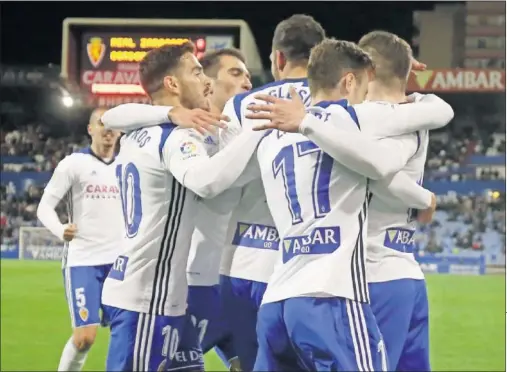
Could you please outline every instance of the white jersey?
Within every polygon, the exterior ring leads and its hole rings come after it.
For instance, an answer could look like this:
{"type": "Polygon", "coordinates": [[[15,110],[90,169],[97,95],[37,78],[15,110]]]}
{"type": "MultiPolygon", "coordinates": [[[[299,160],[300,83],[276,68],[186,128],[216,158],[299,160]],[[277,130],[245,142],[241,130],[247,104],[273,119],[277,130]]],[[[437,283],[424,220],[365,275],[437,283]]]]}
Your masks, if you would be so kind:
{"type": "Polygon", "coordinates": [[[192,136],[190,131],[177,129],[171,123],[158,126],[138,129],[124,136],[117,162],[117,175],[121,190],[127,237],[123,240],[124,254],[117,259],[104,285],[102,300],[104,304],[127,310],[162,315],[177,316],[185,313],[188,288],[186,277],[186,267],[197,206],[197,196],[176,180],[184,178],[180,174],[186,162],[197,157],[199,150],[196,140],[202,143],[202,139],[192,136]]]}
{"type": "Polygon", "coordinates": [[[120,193],[116,180],[114,159],[107,163],[92,152],[91,148],[86,148],[64,158],[57,166],[50,181],[43,192],[59,200],[65,198],[69,216],[69,221],[77,225],[77,234],[71,242],[67,243],[62,263],[64,267],[85,266],[93,266],[113,263],[121,251],[120,241],[124,233],[124,226],[122,220],[120,193]]]}
{"type": "MultiPolygon", "coordinates": [[[[222,258],[220,273],[227,276],[267,283],[272,273],[277,258],[279,247],[279,237],[266,201],[266,195],[261,180],[255,180],[242,188],[240,195],[236,195],[237,199],[237,205],[233,211],[227,234],[226,243],[222,258]]],[[[221,132],[220,147],[228,144],[231,139],[244,129],[250,129],[260,122],[245,118],[248,105],[257,101],[253,96],[257,94],[267,94],[282,98],[289,98],[289,87],[294,86],[305,104],[309,106],[311,100],[307,79],[287,79],[268,84],[243,94],[237,95],[227,102],[223,113],[231,118],[227,129],[221,132]]]]}
{"type": "MultiPolygon", "coordinates": [[[[341,297],[363,302],[369,302],[365,268],[365,243],[367,227],[366,217],[367,213],[368,178],[344,166],[322,151],[308,136],[273,131],[262,140],[258,150],[258,159],[269,206],[280,235],[281,247],[275,269],[264,296],[263,303],[273,302],[294,297],[341,297]]],[[[359,126],[354,110],[343,101],[335,102],[323,102],[311,109],[311,113],[326,122],[332,113],[340,114],[343,119],[341,125],[342,135],[349,133],[360,137],[359,126]]],[[[401,139],[403,152],[415,152],[416,144],[414,136],[401,139]]],[[[369,151],[354,149],[356,153],[369,151]]],[[[375,157],[382,158],[382,153],[377,153],[375,157]]],[[[326,128],[325,123],[321,123],[320,128],[326,128]]]]}
{"type": "MultiPolygon", "coordinates": [[[[198,209],[195,221],[195,228],[191,240],[191,246],[187,266],[187,279],[189,285],[200,286],[211,286],[219,284],[219,271],[222,253],[226,240],[226,234],[231,215],[231,196],[235,200],[240,188],[228,190],[216,197],[208,200],[204,199],[199,201],[198,209]]],[[[206,138],[204,143],[208,144],[210,151],[210,155],[214,155],[218,150],[218,138],[213,135],[206,138]]]]}
{"type": "MultiPolygon", "coordinates": [[[[405,278],[418,279],[424,279],[424,275],[413,254],[415,246],[414,236],[416,229],[415,213],[417,210],[407,208],[405,204],[385,191],[385,187],[372,181],[368,216],[367,261],[366,269],[368,276],[368,282],[380,282],[405,278]]],[[[383,120],[387,120],[401,106],[384,102],[366,102],[359,105],[354,106],[361,124],[362,132],[376,136],[384,136],[392,134],[391,128],[383,128],[383,120]]],[[[429,138],[428,130],[417,132],[418,146],[416,153],[411,157],[407,165],[401,170],[421,185],[423,177],[429,138]]],[[[403,129],[404,123],[399,122],[398,126],[403,129]]]]}

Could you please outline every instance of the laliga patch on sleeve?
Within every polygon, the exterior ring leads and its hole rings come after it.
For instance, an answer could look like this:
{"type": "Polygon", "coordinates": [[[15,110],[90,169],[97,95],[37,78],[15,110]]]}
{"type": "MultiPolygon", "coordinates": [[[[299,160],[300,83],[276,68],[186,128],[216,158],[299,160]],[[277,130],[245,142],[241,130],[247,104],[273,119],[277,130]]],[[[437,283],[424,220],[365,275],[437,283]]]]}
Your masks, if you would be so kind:
{"type": "Polygon", "coordinates": [[[187,159],[193,157],[197,155],[197,146],[194,142],[188,141],[186,141],[180,145],[180,151],[183,156],[183,159],[187,159]]]}

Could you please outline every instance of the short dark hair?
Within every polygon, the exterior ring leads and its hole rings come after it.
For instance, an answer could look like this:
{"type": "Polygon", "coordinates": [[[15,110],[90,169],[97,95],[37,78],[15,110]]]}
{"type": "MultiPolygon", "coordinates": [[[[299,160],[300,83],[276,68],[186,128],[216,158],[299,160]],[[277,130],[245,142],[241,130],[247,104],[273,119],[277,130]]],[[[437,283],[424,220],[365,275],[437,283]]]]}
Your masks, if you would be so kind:
{"type": "Polygon", "coordinates": [[[376,65],[376,72],[375,79],[379,80],[385,83],[389,83],[393,78],[397,78],[405,82],[407,78],[411,68],[412,50],[409,44],[404,40],[392,33],[384,31],[373,31],[363,36],[358,43],[360,47],[370,54],[376,65]]]}
{"type": "Polygon", "coordinates": [[[225,48],[223,49],[213,50],[205,53],[200,59],[200,62],[203,68],[205,74],[210,77],[216,77],[219,69],[220,62],[221,56],[229,56],[234,57],[238,59],[242,62],[246,64],[246,60],[244,55],[240,50],[233,48],[225,48]]]}
{"type": "Polygon", "coordinates": [[[192,42],[186,42],[180,45],[165,45],[154,49],[148,52],[141,61],[139,65],[139,69],[140,81],[143,88],[148,95],[151,96],[162,88],[163,84],[163,78],[169,74],[174,73],[174,71],[178,66],[181,58],[186,52],[194,53],[195,47],[192,42]]]}
{"type": "Polygon", "coordinates": [[[329,90],[334,89],[346,71],[358,71],[366,69],[374,69],[374,63],[368,54],[352,42],[333,39],[326,39],[312,49],[308,65],[308,78],[310,90],[313,94],[319,90],[329,90]]]}
{"type": "Polygon", "coordinates": [[[325,31],[321,25],[311,16],[300,14],[296,14],[278,24],[275,30],[272,44],[273,50],[278,50],[283,53],[288,61],[295,62],[305,62],[309,59],[311,49],[320,42],[325,39],[325,31]]]}

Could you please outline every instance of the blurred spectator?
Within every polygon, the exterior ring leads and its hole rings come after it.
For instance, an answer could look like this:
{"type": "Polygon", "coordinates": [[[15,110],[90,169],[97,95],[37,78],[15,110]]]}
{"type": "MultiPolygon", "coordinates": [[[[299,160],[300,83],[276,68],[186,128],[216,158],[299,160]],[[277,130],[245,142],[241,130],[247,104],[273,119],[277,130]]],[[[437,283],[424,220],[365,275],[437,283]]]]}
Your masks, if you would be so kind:
{"type": "Polygon", "coordinates": [[[438,206],[434,221],[428,226],[422,227],[418,240],[419,249],[432,253],[445,253],[456,254],[464,251],[483,252],[496,259],[505,254],[505,208],[506,204],[505,193],[492,193],[487,191],[482,195],[458,195],[451,193],[438,197],[438,206]]]}

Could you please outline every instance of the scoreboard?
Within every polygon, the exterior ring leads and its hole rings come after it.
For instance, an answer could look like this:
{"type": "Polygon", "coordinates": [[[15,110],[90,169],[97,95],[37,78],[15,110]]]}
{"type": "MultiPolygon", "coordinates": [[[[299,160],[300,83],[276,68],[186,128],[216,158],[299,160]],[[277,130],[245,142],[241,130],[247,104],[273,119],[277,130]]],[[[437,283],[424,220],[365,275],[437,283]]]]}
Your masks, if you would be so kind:
{"type": "Polygon", "coordinates": [[[89,103],[102,106],[111,106],[127,102],[147,102],[148,100],[139,82],[138,63],[151,49],[165,45],[179,45],[191,40],[195,44],[197,58],[209,50],[228,48],[239,48],[245,55],[250,69],[263,69],[254,39],[247,24],[241,20],[158,20],[126,19],[91,19],[69,18],[64,21],[62,44],[62,77],[72,86],[76,87],[89,103]]]}

